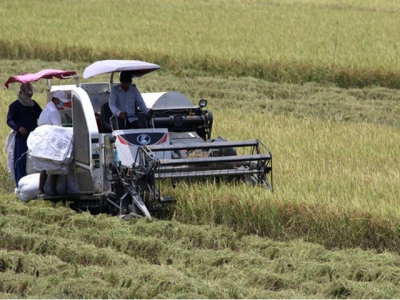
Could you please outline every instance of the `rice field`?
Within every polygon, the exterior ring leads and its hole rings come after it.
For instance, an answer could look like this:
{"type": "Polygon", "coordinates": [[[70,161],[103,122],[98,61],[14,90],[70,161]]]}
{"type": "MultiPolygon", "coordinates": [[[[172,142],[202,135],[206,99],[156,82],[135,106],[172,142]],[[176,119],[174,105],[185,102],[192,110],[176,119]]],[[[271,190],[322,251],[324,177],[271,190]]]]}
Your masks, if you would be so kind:
{"type": "Polygon", "coordinates": [[[396,16],[400,9],[400,4],[395,0],[305,1],[284,0],[280,1],[242,0],[224,1],[190,1],[174,0],[136,1],[122,0],[117,5],[106,1],[38,1],[28,4],[22,0],[4,1],[0,13],[0,25],[3,30],[0,40],[0,57],[10,59],[40,59],[48,61],[59,61],[65,59],[73,61],[94,61],[102,59],[131,57],[160,64],[169,72],[177,74],[190,74],[191,70],[214,75],[239,76],[248,76],[265,79],[269,81],[298,83],[312,81],[324,83],[331,82],[343,87],[360,87],[375,85],[394,88],[400,86],[398,76],[399,20],[396,16]]]}
{"type": "MultiPolygon", "coordinates": [[[[234,80],[214,77],[199,77],[195,79],[183,79],[155,73],[136,80],[142,91],[162,91],[172,86],[192,99],[207,98],[214,117],[213,137],[221,136],[230,140],[260,139],[273,153],[274,193],[259,189],[253,189],[246,186],[226,187],[213,184],[196,186],[184,185],[170,191],[179,200],[175,218],[185,223],[198,224],[221,224],[248,234],[256,234],[278,239],[301,238],[306,235],[308,241],[319,242],[330,248],[353,246],[383,250],[388,249],[397,251],[399,211],[396,205],[399,193],[399,144],[399,124],[394,122],[386,111],[398,105],[398,95],[395,91],[379,88],[346,91],[328,86],[308,86],[280,85],[268,83],[258,89],[257,84],[262,84],[261,79],[255,82],[251,79],[234,80]],[[327,101],[325,95],[336,94],[347,105],[335,106],[327,101]],[[373,100],[376,110],[366,111],[364,115],[358,116],[360,106],[373,100]],[[338,120],[339,115],[349,114],[352,106],[356,108],[349,120],[338,120]],[[296,100],[297,90],[303,95],[301,100],[296,100]],[[276,113],[272,113],[270,107],[278,106],[276,113]],[[296,102],[302,103],[296,113],[296,102]],[[378,93],[382,99],[372,100],[378,93]],[[232,86],[236,86],[238,92],[232,92],[232,86]],[[314,108],[304,115],[308,107],[314,108]]],[[[3,92],[3,112],[7,109],[6,104],[14,100],[18,84],[11,89],[3,92]]],[[[45,82],[34,84],[36,91],[35,97],[44,107],[45,95],[45,82]]],[[[8,180],[6,165],[2,164],[1,170],[5,185],[3,191],[8,192],[13,190],[12,182],[8,180]]],[[[8,134],[7,124],[1,124],[3,140],[8,134]]],[[[7,160],[2,152],[3,161],[7,160]]]]}
{"type": "MultiPolygon", "coordinates": [[[[138,59],[160,64],[163,69],[134,81],[142,92],[179,91],[195,102],[206,97],[214,117],[213,137],[221,136],[230,140],[259,139],[273,152],[274,192],[242,185],[181,184],[178,189],[167,190],[178,200],[171,221],[122,220],[106,216],[75,212],[64,206],[38,201],[23,203],[13,196],[14,185],[8,178],[5,153],[0,151],[0,223],[0,298],[399,298],[400,262],[399,258],[400,228],[398,200],[400,193],[400,119],[399,65],[397,57],[400,4],[395,1],[297,1],[293,0],[271,1],[180,1],[118,1],[118,5],[103,1],[0,1],[0,66],[0,81],[4,83],[9,76],[48,68],[77,70],[80,75],[92,61],[111,58],[138,59]]],[[[9,104],[16,99],[19,84],[11,84],[10,89],[0,91],[0,110],[5,116],[9,104]]],[[[44,108],[46,86],[45,81],[34,83],[34,98],[44,108]]],[[[4,141],[10,129],[4,121],[0,126],[0,139],[4,141]]]]}

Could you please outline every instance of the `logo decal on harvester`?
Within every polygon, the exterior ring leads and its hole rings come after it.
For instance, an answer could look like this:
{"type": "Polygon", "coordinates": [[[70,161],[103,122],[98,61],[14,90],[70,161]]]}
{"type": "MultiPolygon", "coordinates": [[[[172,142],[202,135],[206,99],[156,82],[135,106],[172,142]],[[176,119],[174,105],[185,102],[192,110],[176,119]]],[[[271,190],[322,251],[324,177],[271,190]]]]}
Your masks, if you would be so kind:
{"type": "Polygon", "coordinates": [[[137,138],[138,143],[142,145],[146,145],[150,143],[151,141],[151,139],[149,135],[145,134],[140,134],[137,138]]]}
{"type": "Polygon", "coordinates": [[[162,132],[152,132],[148,134],[142,133],[141,134],[135,133],[129,133],[120,135],[116,135],[117,139],[122,145],[138,147],[138,146],[145,145],[153,144],[156,145],[164,143],[168,140],[168,133],[162,132]]]}

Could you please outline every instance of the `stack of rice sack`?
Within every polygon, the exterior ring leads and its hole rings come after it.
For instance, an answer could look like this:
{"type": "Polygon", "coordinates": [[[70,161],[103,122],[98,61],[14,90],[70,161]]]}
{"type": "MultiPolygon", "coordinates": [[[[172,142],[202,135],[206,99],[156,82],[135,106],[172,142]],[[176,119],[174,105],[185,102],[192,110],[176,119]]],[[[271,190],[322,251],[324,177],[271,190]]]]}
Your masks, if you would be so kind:
{"type": "Polygon", "coordinates": [[[73,133],[72,128],[49,125],[43,125],[36,128],[29,136],[27,142],[29,158],[32,162],[33,168],[38,171],[46,170],[50,174],[68,174],[68,169],[73,157],[73,133]]]}
{"type": "MultiPolygon", "coordinates": [[[[57,189],[61,195],[67,193],[66,179],[69,172],[69,166],[73,159],[73,132],[71,128],[49,125],[43,125],[36,128],[29,136],[27,141],[28,151],[28,160],[36,172],[28,175],[21,178],[15,191],[15,193],[21,201],[27,202],[37,197],[39,190],[40,171],[46,170],[48,174],[60,174],[65,176],[60,176],[57,185],[57,189]]],[[[46,181],[45,191],[48,184],[46,181]]]]}

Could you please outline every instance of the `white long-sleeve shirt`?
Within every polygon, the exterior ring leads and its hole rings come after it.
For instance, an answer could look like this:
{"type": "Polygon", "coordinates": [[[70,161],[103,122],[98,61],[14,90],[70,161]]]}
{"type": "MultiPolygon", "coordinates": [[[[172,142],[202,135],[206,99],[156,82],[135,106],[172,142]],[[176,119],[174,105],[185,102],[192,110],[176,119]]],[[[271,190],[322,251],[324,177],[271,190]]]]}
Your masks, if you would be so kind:
{"type": "Polygon", "coordinates": [[[50,101],[45,107],[39,117],[38,122],[38,126],[45,125],[53,125],[62,126],[61,116],[56,106],[53,101],[50,101]]]}

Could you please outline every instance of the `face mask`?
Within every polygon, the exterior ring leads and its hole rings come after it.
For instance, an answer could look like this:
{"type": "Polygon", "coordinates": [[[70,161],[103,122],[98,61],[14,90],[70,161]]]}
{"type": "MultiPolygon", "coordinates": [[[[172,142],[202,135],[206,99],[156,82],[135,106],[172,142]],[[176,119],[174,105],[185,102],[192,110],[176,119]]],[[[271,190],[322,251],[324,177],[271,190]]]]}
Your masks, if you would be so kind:
{"type": "Polygon", "coordinates": [[[64,104],[61,100],[60,103],[57,105],[56,105],[58,109],[59,109],[63,108],[64,104]]]}

